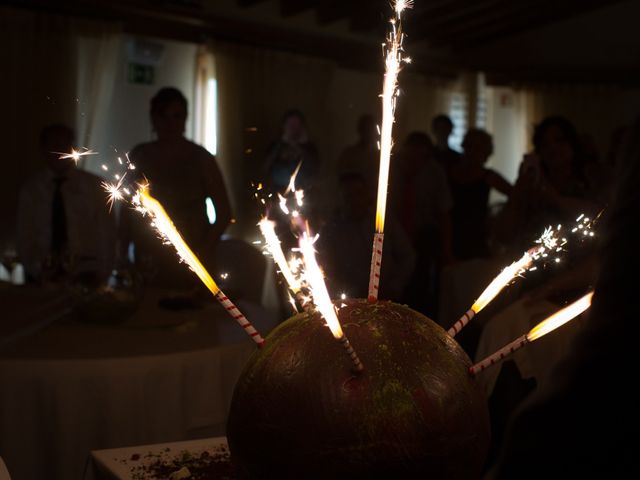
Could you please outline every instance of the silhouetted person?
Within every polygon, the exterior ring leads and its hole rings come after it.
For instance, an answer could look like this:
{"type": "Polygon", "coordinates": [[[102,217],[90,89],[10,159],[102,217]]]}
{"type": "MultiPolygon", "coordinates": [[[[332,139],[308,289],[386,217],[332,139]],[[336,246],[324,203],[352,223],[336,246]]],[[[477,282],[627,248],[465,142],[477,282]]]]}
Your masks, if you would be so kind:
{"type": "Polygon", "coordinates": [[[284,191],[288,185],[291,177],[300,163],[301,166],[296,178],[296,186],[307,190],[311,188],[316,181],[320,168],[317,149],[309,138],[303,114],[297,110],[290,110],[283,116],[281,137],[272,144],[268,151],[265,161],[265,171],[270,187],[276,191],[284,191]]]}
{"type": "MultiPolygon", "coordinates": [[[[222,175],[215,158],[204,148],[186,139],[184,133],[187,116],[187,100],[178,89],[166,87],[160,90],[151,101],[150,118],[158,140],[136,146],[131,152],[130,157],[138,173],[149,180],[152,195],[160,201],[191,248],[211,267],[216,245],[231,220],[230,204],[222,175]],[[211,224],[207,213],[206,198],[211,198],[215,209],[215,223],[211,224]]],[[[136,263],[146,263],[145,268],[153,270],[155,282],[178,286],[193,280],[193,274],[183,265],[179,263],[173,250],[162,244],[145,221],[140,218],[131,218],[136,254],[136,263]]]]}
{"type": "Polygon", "coordinates": [[[453,261],[451,238],[451,218],[452,198],[444,169],[433,159],[433,145],[428,135],[421,132],[413,132],[407,138],[397,155],[391,174],[390,201],[392,210],[397,216],[414,246],[418,257],[416,270],[408,288],[407,301],[412,307],[431,316],[435,315],[439,272],[442,265],[453,261]]]}
{"type": "Polygon", "coordinates": [[[337,168],[339,175],[347,173],[355,173],[363,177],[372,191],[377,187],[377,183],[379,156],[378,141],[379,137],[375,119],[372,115],[367,114],[360,117],[358,121],[357,128],[358,139],[356,143],[345,148],[340,156],[337,168]]]}
{"type": "Polygon", "coordinates": [[[458,162],[451,166],[449,173],[450,184],[453,197],[452,222],[453,232],[453,251],[456,258],[462,260],[489,256],[489,249],[487,239],[489,194],[492,188],[508,196],[511,192],[513,187],[498,173],[484,166],[493,152],[493,144],[492,137],[486,131],[477,129],[470,129],[465,136],[463,143],[463,153],[458,162]]]}
{"type": "Polygon", "coordinates": [[[431,130],[435,139],[434,158],[446,171],[457,162],[460,156],[460,153],[451,148],[449,144],[449,139],[453,130],[453,123],[450,118],[450,117],[444,114],[440,114],[433,118],[431,125],[431,130]]]}
{"type": "Polygon", "coordinates": [[[115,228],[106,203],[106,197],[99,177],[78,169],[72,158],[59,158],[66,153],[70,153],[73,147],[74,131],[65,125],[50,125],[42,130],[40,138],[40,151],[46,167],[37,173],[23,185],[20,194],[18,216],[18,238],[17,247],[20,260],[25,266],[27,274],[33,279],[53,280],[82,273],[87,274],[106,275],[111,267],[115,251],[115,228]]]}
{"type": "Polygon", "coordinates": [[[600,271],[592,303],[584,329],[574,343],[569,359],[557,369],[548,389],[541,391],[524,406],[511,425],[495,477],[500,480],[514,478],[531,479],[549,476],[579,478],[637,478],[640,472],[637,460],[636,445],[638,418],[638,396],[633,385],[636,374],[636,359],[637,339],[635,323],[637,304],[637,282],[630,281],[630,272],[636,272],[640,267],[635,236],[628,233],[640,227],[640,218],[637,213],[640,206],[640,122],[633,131],[631,146],[617,172],[618,185],[602,237],[600,252],[600,271]]]}
{"type": "Polygon", "coordinates": [[[567,119],[557,116],[545,118],[536,128],[533,136],[534,152],[526,155],[522,163],[518,179],[508,202],[496,221],[496,236],[503,244],[512,247],[515,253],[530,245],[531,241],[538,237],[545,226],[574,221],[581,212],[592,216],[598,212],[598,206],[592,199],[593,195],[584,176],[579,138],[574,127],[567,119]]]}
{"type": "MultiPolygon", "coordinates": [[[[321,231],[318,247],[328,278],[328,283],[335,297],[343,292],[354,298],[366,298],[372,250],[372,237],[375,225],[375,211],[373,197],[363,177],[356,173],[346,173],[340,177],[339,182],[341,205],[335,216],[321,231]]],[[[413,246],[392,213],[386,217],[385,236],[380,289],[380,298],[400,301],[415,267],[415,255],[413,246]]]]}

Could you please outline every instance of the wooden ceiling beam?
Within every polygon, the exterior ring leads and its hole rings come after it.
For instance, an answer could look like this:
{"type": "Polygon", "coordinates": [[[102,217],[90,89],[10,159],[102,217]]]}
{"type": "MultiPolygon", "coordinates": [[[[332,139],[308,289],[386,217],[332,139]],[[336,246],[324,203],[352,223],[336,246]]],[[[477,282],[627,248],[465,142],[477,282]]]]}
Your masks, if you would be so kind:
{"type": "MultiPolygon", "coordinates": [[[[417,17],[408,17],[407,22],[407,30],[413,29],[417,32],[411,35],[411,40],[421,40],[429,37],[430,32],[442,30],[449,26],[454,25],[480,17],[508,5],[513,5],[513,0],[479,0],[470,4],[466,2],[452,6],[447,6],[424,13],[417,17]]],[[[525,0],[519,0],[518,5],[532,2],[525,0]]]]}
{"type": "Polygon", "coordinates": [[[547,8],[539,4],[533,4],[522,10],[519,14],[513,15],[508,18],[493,22],[481,28],[460,33],[453,41],[448,43],[457,50],[476,46],[481,43],[485,43],[514,35],[554,23],[561,22],[599,8],[610,6],[628,0],[571,0],[563,2],[548,0],[547,8]]]}
{"type": "Polygon", "coordinates": [[[318,0],[280,0],[280,11],[282,16],[285,17],[296,15],[302,13],[307,10],[317,7],[318,3],[318,0]]]}
{"type": "Polygon", "coordinates": [[[634,68],[608,69],[548,69],[534,68],[526,69],[518,68],[517,70],[507,69],[489,69],[485,74],[487,84],[493,86],[510,86],[528,84],[548,84],[556,85],[561,84],[584,85],[614,85],[626,87],[636,87],[640,85],[640,69],[634,68]]]}
{"type": "Polygon", "coordinates": [[[237,4],[241,7],[250,7],[256,5],[260,3],[263,3],[267,0],[237,0],[237,4]]]}
{"type": "MultiPolygon", "coordinates": [[[[326,59],[342,67],[366,71],[382,72],[380,49],[376,43],[352,40],[292,30],[243,19],[223,16],[201,10],[169,8],[149,8],[148,0],[93,0],[89,2],[79,2],[75,0],[61,0],[54,2],[47,0],[8,0],[8,4],[14,7],[80,18],[98,19],[122,23],[125,32],[132,35],[145,35],[190,42],[201,43],[213,38],[237,44],[282,51],[326,59]]],[[[454,77],[456,72],[448,66],[441,66],[429,58],[413,55],[414,62],[411,67],[413,72],[448,78],[454,77]]]]}
{"type": "Polygon", "coordinates": [[[320,0],[317,10],[318,23],[323,25],[337,21],[347,17],[349,17],[351,11],[349,6],[349,2],[345,2],[345,0],[320,0]]]}

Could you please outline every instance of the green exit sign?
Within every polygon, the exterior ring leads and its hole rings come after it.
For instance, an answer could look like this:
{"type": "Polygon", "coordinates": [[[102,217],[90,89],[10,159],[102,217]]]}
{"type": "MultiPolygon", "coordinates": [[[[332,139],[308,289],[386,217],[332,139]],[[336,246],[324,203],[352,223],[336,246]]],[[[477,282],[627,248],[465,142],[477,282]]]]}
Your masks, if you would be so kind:
{"type": "Polygon", "coordinates": [[[128,79],[129,83],[137,84],[150,85],[154,84],[154,76],[155,72],[153,66],[145,65],[134,63],[129,63],[128,68],[128,79]]]}

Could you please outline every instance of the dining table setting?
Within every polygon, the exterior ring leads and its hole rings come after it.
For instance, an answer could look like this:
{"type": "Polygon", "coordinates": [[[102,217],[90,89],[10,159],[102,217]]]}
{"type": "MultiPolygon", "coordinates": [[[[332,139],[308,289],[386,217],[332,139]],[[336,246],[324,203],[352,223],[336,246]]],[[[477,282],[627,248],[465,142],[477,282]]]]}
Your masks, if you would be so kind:
{"type": "MultiPolygon", "coordinates": [[[[106,284],[104,289],[87,289],[77,285],[12,284],[0,281],[0,450],[0,454],[13,478],[22,480],[83,478],[91,461],[90,452],[133,445],[154,444],[224,436],[227,414],[236,381],[256,346],[236,324],[221,305],[200,293],[174,291],[157,287],[144,287],[119,279],[106,284]]],[[[265,335],[277,324],[276,319],[256,302],[239,299],[237,305],[265,335]]]]}

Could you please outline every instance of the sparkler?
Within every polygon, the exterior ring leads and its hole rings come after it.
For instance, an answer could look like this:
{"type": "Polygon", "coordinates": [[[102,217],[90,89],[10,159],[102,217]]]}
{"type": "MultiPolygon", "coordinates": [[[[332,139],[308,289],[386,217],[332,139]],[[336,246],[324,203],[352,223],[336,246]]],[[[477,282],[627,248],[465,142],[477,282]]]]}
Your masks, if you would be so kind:
{"type": "MultiPolygon", "coordinates": [[[[548,227],[536,242],[537,245],[525,252],[521,258],[507,267],[491,282],[474,303],[470,309],[447,331],[453,338],[509,284],[525,272],[535,270],[534,261],[548,259],[549,255],[562,252],[567,239],[561,236],[562,225],[558,225],[555,229],[548,227]]],[[[576,227],[572,232],[579,231],[588,231],[593,236],[591,229],[592,223],[587,217],[588,226],[583,220],[586,216],[582,215],[576,220],[581,227],[576,227]]],[[[556,264],[560,261],[560,257],[555,257],[556,264]]]]}
{"type": "Polygon", "coordinates": [[[133,200],[134,204],[141,213],[149,214],[153,220],[153,225],[163,238],[174,246],[179,257],[185,262],[228,312],[252,338],[258,346],[262,346],[264,340],[247,319],[220,289],[213,279],[183,239],[161,204],[149,194],[149,187],[146,183],[140,187],[133,200]]]}
{"type": "Polygon", "coordinates": [[[493,365],[519,349],[564,325],[587,310],[591,305],[593,292],[590,292],[578,300],[548,317],[532,329],[526,334],[520,337],[496,352],[470,368],[469,372],[474,375],[493,365]]]}
{"type": "MultiPolygon", "coordinates": [[[[291,291],[295,296],[299,303],[303,306],[308,303],[302,292],[302,286],[300,280],[293,273],[286,259],[279,239],[275,231],[275,222],[264,217],[258,224],[266,243],[267,248],[285,279],[291,291]]],[[[295,305],[295,300],[293,304],[295,305]]]]}
{"type": "Polygon", "coordinates": [[[410,0],[396,0],[394,4],[395,18],[390,20],[391,28],[385,46],[385,70],[382,95],[382,125],[380,133],[380,163],[377,198],[376,224],[373,242],[372,257],[370,273],[368,298],[371,303],[377,301],[382,257],[387,194],[391,153],[393,144],[392,136],[395,110],[398,93],[398,84],[397,80],[402,64],[411,61],[404,57],[402,45],[404,37],[402,30],[401,20],[402,12],[414,3],[410,0]]]}
{"type": "Polygon", "coordinates": [[[363,371],[364,367],[359,358],[342,329],[337,316],[336,310],[329,296],[321,270],[315,257],[315,250],[313,246],[315,239],[310,237],[308,231],[304,231],[299,238],[299,245],[300,251],[304,259],[305,269],[305,277],[312,294],[314,304],[325,320],[333,335],[343,346],[353,363],[355,371],[359,373],[363,371]]]}

